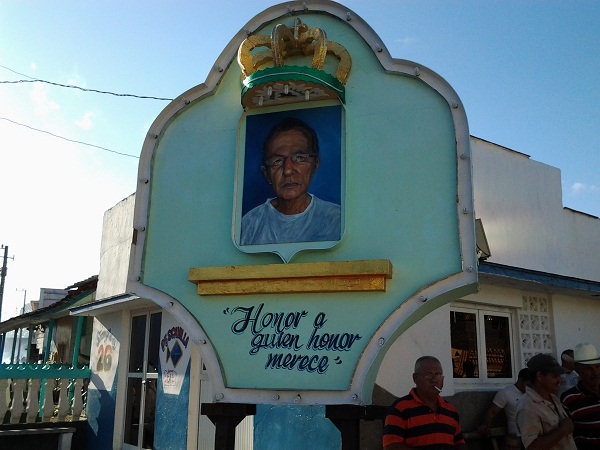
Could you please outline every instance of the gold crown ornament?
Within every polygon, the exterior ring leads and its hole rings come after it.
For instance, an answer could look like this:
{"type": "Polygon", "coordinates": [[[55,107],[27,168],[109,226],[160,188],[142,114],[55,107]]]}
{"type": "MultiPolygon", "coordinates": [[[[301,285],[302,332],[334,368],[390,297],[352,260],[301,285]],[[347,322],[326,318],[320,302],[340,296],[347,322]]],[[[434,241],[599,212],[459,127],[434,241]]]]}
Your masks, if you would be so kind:
{"type": "Polygon", "coordinates": [[[339,99],[345,103],[345,84],[348,78],[352,63],[349,53],[342,45],[328,40],[325,31],[319,28],[309,28],[297,18],[292,29],[280,23],[274,27],[270,36],[260,35],[252,35],[242,42],[238,51],[238,63],[242,72],[242,106],[247,109],[298,102],[332,99],[339,99]],[[331,55],[337,59],[337,69],[333,75],[324,71],[327,55],[331,55]],[[312,53],[312,61],[310,67],[302,62],[312,53]],[[287,60],[301,63],[298,65],[283,65],[287,60]],[[265,46],[267,50],[253,51],[265,46]]]}

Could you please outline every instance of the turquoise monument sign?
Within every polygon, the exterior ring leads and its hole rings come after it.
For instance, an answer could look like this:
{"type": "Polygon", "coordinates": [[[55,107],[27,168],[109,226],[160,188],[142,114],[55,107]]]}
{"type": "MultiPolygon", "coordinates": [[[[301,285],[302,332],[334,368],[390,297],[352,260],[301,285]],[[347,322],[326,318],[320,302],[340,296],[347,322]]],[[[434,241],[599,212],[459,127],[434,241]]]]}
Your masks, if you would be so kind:
{"type": "Polygon", "coordinates": [[[295,405],[334,404],[368,405],[380,362],[395,338],[433,309],[476,290],[477,276],[469,135],[465,111],[456,93],[441,77],[417,63],[392,58],[374,31],[354,13],[336,2],[309,2],[278,4],[256,16],[236,35],[220,55],[206,81],[177,97],[155,120],[144,143],[140,164],[128,291],[165,307],[188,331],[190,340],[198,346],[212,382],[213,402],[295,405]]]}

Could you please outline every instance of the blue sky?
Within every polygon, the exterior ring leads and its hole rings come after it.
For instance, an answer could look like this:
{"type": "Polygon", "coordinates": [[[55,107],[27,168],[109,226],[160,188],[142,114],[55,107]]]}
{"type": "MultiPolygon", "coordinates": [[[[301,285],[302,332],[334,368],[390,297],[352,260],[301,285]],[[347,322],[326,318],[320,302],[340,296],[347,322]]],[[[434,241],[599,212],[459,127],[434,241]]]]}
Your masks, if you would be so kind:
{"type": "MultiPolygon", "coordinates": [[[[593,0],[568,1],[542,0],[467,1],[445,0],[381,0],[374,2],[351,0],[342,3],[361,17],[376,31],[393,57],[414,61],[437,72],[453,86],[465,106],[471,134],[531,156],[535,160],[562,169],[563,205],[600,217],[600,2],[593,0]]],[[[40,287],[62,288],[98,273],[102,213],[135,191],[137,163],[146,131],[168,102],[85,92],[42,83],[4,83],[0,85],[0,185],[3,194],[0,216],[0,243],[10,247],[2,319],[15,315],[27,291],[27,300],[38,300],[40,287]],[[53,137],[22,125],[126,154],[131,157],[53,137]]],[[[278,2],[230,0],[226,2],[182,1],[25,2],[0,0],[0,81],[15,81],[33,78],[121,94],[173,98],[204,81],[215,60],[237,31],[257,14],[278,2]]]]}

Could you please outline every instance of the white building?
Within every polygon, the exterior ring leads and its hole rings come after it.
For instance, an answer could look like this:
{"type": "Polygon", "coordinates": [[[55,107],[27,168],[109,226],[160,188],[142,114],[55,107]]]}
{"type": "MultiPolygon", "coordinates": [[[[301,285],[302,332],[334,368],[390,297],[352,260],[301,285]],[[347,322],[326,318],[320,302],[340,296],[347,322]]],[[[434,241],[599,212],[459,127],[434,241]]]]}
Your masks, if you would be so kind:
{"type": "MultiPolygon", "coordinates": [[[[373,404],[387,405],[393,397],[403,395],[412,387],[413,364],[418,357],[429,353],[441,359],[446,375],[444,392],[459,409],[464,431],[474,431],[493,393],[516,379],[516,375],[531,355],[542,352],[558,357],[563,350],[586,340],[600,346],[600,335],[597,325],[600,321],[600,266],[596,263],[600,250],[600,221],[597,217],[562,207],[560,170],[533,160],[526,155],[471,136],[476,214],[486,235],[478,234],[478,246],[491,254],[479,265],[479,292],[437,309],[404,332],[387,353],[379,372],[373,397],[373,404]],[[462,364],[468,360],[474,363],[475,373],[467,379],[462,364]]],[[[100,273],[97,299],[106,299],[124,292],[129,248],[133,231],[132,223],[134,200],[132,195],[105,213],[100,273]]],[[[206,372],[202,371],[191,378],[190,403],[196,403],[190,423],[197,423],[192,440],[200,445],[214,429],[206,417],[199,417],[198,397],[205,398],[209,387],[206,372]]],[[[370,449],[380,446],[381,423],[365,423],[361,444],[370,449]]],[[[123,429],[124,396],[115,395],[115,430],[123,429]]],[[[241,428],[239,441],[251,449],[253,421],[249,417],[241,428]]],[[[139,299],[127,304],[136,314],[143,310],[160,310],[144,300],[139,299]]],[[[117,314],[123,324],[130,322],[133,312],[112,306],[106,312],[112,315],[117,314]]],[[[200,351],[193,349],[191,367],[202,368],[200,351]]],[[[129,351],[129,339],[122,339],[119,353],[123,359],[129,351]]],[[[123,438],[115,436],[115,443],[123,438]]]]}
{"type": "MultiPolygon", "coordinates": [[[[580,342],[598,342],[600,338],[597,325],[600,314],[600,266],[597,262],[600,249],[600,221],[597,217],[562,207],[560,170],[530,159],[527,155],[472,137],[475,211],[482,224],[491,256],[481,263],[479,270],[480,292],[441,308],[403,334],[386,357],[378,378],[378,384],[393,393],[403,392],[411,386],[410,376],[399,377],[394,374],[400,354],[410,361],[423,354],[433,354],[443,359],[447,372],[451,372],[453,357],[449,339],[461,338],[451,333],[451,321],[454,310],[477,316],[471,324],[476,332],[479,348],[477,379],[468,381],[468,388],[490,389],[506,385],[510,380],[493,377],[492,361],[499,356],[487,352],[494,350],[510,351],[511,378],[523,367],[526,360],[535,353],[544,352],[559,356],[564,349],[573,347],[580,342]],[[484,314],[492,317],[491,322],[508,326],[503,347],[485,343],[484,314]],[[496,322],[495,317],[506,317],[502,322],[496,322]]],[[[464,390],[466,379],[447,377],[444,391],[450,395],[464,390]]]]}
{"type": "Polygon", "coordinates": [[[491,255],[479,265],[479,292],[441,307],[413,326],[398,339],[387,354],[379,372],[376,384],[385,391],[380,400],[403,395],[412,387],[412,362],[426,353],[441,359],[446,375],[443,391],[459,409],[463,430],[475,430],[491,400],[491,393],[515,381],[517,373],[535,353],[550,353],[560,361],[561,352],[581,342],[590,342],[600,346],[600,266],[597,261],[600,250],[600,221],[597,217],[562,207],[561,170],[533,160],[527,155],[475,137],[471,137],[473,165],[475,211],[488,241],[484,243],[478,233],[478,248],[485,244],[491,255]],[[476,366],[474,377],[467,378],[461,365],[467,358],[476,366]]]}

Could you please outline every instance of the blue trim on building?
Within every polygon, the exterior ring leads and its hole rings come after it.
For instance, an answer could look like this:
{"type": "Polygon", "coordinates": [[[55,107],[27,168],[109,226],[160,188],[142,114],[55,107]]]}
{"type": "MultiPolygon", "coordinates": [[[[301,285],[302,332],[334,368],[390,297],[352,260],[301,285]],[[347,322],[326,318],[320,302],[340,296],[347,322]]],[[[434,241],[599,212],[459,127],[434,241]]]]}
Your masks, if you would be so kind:
{"type": "Polygon", "coordinates": [[[584,292],[592,295],[600,297],[600,282],[581,279],[514,267],[484,261],[479,263],[479,273],[489,275],[525,282],[538,284],[543,286],[584,292]]]}

